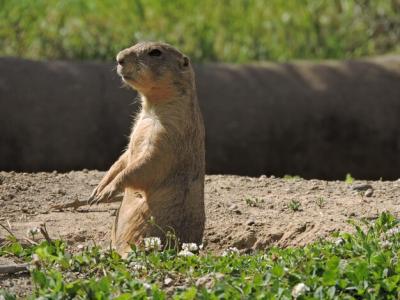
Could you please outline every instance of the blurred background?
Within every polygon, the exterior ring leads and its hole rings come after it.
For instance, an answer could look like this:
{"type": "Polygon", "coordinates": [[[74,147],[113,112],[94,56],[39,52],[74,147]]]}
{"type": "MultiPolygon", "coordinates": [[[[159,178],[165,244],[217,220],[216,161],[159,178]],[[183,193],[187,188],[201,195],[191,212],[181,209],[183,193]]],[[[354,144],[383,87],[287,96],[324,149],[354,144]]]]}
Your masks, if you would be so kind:
{"type": "Polygon", "coordinates": [[[0,19],[0,54],[35,59],[64,59],[110,61],[118,51],[140,40],[161,40],[173,44],[187,54],[196,62],[218,62],[241,63],[269,60],[283,62],[295,59],[342,59],[384,54],[399,51],[400,23],[400,2],[396,0],[324,0],[320,1],[306,0],[293,1],[281,0],[221,0],[186,1],[134,0],[121,1],[103,0],[66,0],[62,1],[42,0],[31,1],[27,0],[12,1],[2,0],[1,4],[0,19]]]}
{"type": "Polygon", "coordinates": [[[306,178],[343,179],[348,172],[360,179],[394,179],[400,176],[400,0],[303,0],[295,1],[279,0],[171,1],[141,0],[132,1],[91,0],[49,1],[2,0],[0,8],[0,170],[31,171],[65,171],[85,168],[106,170],[119,155],[127,142],[132,116],[138,109],[135,92],[123,88],[113,69],[115,55],[122,49],[142,40],[164,41],[175,46],[191,57],[195,65],[199,98],[204,116],[207,133],[207,172],[258,176],[263,174],[281,176],[287,174],[298,175],[306,178]]]}

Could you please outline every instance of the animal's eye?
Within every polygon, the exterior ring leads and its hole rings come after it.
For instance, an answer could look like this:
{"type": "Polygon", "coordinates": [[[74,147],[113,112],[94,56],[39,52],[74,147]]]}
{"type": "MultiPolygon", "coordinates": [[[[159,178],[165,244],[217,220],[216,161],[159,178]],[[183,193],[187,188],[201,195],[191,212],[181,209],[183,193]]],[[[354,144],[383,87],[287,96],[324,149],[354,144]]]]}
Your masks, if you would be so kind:
{"type": "Polygon", "coordinates": [[[155,49],[151,50],[148,54],[150,56],[161,56],[162,52],[161,51],[157,49],[155,49]]]}

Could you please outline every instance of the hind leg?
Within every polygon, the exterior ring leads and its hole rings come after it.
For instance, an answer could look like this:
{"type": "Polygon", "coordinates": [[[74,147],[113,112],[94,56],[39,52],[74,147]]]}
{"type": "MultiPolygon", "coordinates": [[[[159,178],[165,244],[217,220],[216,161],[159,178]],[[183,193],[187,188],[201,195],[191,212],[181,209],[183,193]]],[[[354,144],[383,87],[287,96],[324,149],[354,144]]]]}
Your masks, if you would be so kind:
{"type": "Polygon", "coordinates": [[[125,190],[124,198],[118,211],[115,220],[112,231],[112,245],[121,256],[126,257],[127,253],[131,251],[131,245],[142,241],[148,231],[150,215],[149,208],[145,199],[135,191],[130,189],[125,190]]]}

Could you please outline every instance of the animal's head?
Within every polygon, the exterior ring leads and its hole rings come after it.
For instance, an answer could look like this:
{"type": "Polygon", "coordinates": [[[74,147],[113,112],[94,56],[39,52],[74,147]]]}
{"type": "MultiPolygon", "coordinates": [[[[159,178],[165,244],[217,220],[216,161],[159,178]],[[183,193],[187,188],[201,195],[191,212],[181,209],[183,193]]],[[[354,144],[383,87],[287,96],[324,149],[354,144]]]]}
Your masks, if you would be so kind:
{"type": "Polygon", "coordinates": [[[181,96],[190,92],[193,88],[194,74],[189,58],[173,47],[165,43],[151,42],[141,42],[131,47],[123,50],[119,52],[116,58],[118,64],[117,69],[118,74],[122,77],[123,81],[135,89],[141,94],[151,101],[159,101],[181,96]]]}

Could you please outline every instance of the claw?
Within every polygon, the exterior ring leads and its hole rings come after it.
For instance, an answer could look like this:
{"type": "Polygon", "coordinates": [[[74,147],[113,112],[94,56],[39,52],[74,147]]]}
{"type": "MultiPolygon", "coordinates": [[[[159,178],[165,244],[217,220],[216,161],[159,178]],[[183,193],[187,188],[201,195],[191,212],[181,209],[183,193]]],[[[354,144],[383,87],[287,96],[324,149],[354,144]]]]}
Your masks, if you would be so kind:
{"type": "Polygon", "coordinates": [[[93,204],[93,201],[95,197],[95,196],[92,192],[92,196],[91,194],[87,200],[87,204],[90,206],[94,205],[93,204]]]}
{"type": "Polygon", "coordinates": [[[89,204],[90,208],[96,201],[95,201],[98,196],[98,190],[99,190],[97,186],[93,191],[91,195],[89,197],[87,201],[87,203],[89,204]]]}
{"type": "Polygon", "coordinates": [[[90,206],[94,205],[98,205],[101,201],[101,196],[99,195],[95,195],[97,196],[94,196],[90,203],[90,206]]]}
{"type": "Polygon", "coordinates": [[[106,190],[108,189],[103,189],[100,193],[97,187],[93,192],[91,196],[88,198],[87,202],[90,207],[95,204],[98,205],[98,204],[106,201],[113,197],[116,193],[116,189],[112,189],[106,190]]]}

